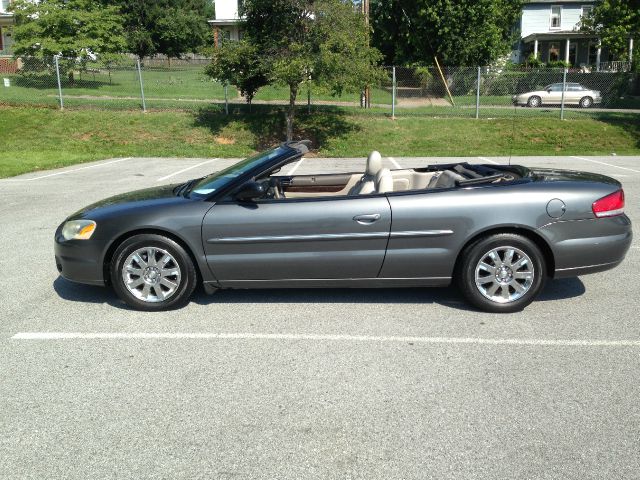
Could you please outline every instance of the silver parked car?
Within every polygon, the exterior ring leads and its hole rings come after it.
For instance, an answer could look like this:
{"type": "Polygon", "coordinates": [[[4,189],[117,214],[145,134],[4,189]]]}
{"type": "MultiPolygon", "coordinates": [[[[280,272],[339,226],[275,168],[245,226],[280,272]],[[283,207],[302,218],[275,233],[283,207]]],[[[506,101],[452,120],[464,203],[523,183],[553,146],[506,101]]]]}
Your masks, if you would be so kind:
{"type": "MultiPolygon", "coordinates": [[[[532,108],[539,107],[546,105],[559,105],[562,103],[563,83],[555,83],[546,86],[544,89],[540,90],[523,93],[512,97],[513,103],[517,105],[527,106],[532,108]]],[[[567,105],[576,105],[582,108],[588,108],[601,103],[602,99],[599,91],[589,89],[578,83],[567,83],[564,95],[564,103],[567,105]]]]}
{"type": "Polygon", "coordinates": [[[111,285],[126,303],[137,309],[155,311],[184,305],[200,282],[209,293],[221,288],[390,287],[445,286],[455,281],[468,301],[480,309],[493,312],[512,312],[524,308],[539,294],[547,278],[570,277],[612,269],[622,261],[632,241],[631,221],[624,213],[624,193],[618,180],[592,173],[501,165],[437,164],[419,168],[387,170],[378,151],[370,154],[363,172],[296,175],[279,173],[285,165],[299,161],[308,150],[308,142],[286,143],[207,176],[178,185],[165,185],[112,197],[85,208],[69,217],[55,233],[55,257],[59,273],[69,280],[96,285],[111,285]]]}

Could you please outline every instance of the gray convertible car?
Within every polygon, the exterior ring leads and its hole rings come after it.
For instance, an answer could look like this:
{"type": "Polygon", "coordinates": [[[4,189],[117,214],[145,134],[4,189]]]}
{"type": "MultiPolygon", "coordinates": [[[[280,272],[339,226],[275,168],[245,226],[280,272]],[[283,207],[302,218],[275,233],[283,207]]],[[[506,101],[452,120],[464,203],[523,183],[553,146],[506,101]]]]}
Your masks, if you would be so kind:
{"type": "Polygon", "coordinates": [[[500,165],[442,164],[412,169],[385,170],[380,153],[372,152],[362,173],[281,176],[282,167],[301,158],[308,150],[309,142],[287,143],[208,176],[180,184],[142,190],[106,199],[71,215],[55,232],[55,257],[58,270],[68,280],[95,285],[111,285],[123,301],[137,309],[154,311],[184,306],[200,282],[208,293],[223,288],[390,287],[447,286],[454,280],[467,300],[479,309],[494,312],[519,311],[535,299],[548,278],[570,277],[612,269],[623,260],[632,240],[631,222],[624,212],[624,194],[619,182],[606,176],[582,172],[500,165]]]}

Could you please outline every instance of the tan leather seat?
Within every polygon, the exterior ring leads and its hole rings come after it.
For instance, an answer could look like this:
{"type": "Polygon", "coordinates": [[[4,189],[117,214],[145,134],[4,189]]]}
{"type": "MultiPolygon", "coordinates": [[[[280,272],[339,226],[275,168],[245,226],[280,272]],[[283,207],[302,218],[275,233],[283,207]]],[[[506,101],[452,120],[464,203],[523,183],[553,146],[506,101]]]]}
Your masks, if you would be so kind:
{"type": "Polygon", "coordinates": [[[385,168],[380,170],[379,170],[376,176],[376,193],[386,193],[394,191],[394,179],[390,170],[385,168]]]}
{"type": "Polygon", "coordinates": [[[375,192],[376,188],[376,176],[382,168],[382,159],[381,154],[377,151],[372,151],[367,158],[366,168],[365,173],[360,180],[349,193],[349,195],[356,195],[369,194],[375,192]]]}

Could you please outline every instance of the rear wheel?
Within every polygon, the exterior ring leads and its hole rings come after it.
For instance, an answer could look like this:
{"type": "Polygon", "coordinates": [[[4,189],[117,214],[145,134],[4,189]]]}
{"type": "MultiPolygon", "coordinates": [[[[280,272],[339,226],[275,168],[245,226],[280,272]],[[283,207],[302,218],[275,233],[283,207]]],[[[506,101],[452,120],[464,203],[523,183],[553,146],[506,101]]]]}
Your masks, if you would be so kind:
{"type": "Polygon", "coordinates": [[[541,106],[542,105],[542,101],[540,97],[538,96],[530,96],[527,102],[527,106],[532,108],[536,108],[541,106]]]}
{"type": "Polygon", "coordinates": [[[582,108],[590,108],[593,104],[593,99],[590,97],[586,96],[586,97],[581,98],[579,102],[579,106],[582,108]]]}
{"type": "Polygon", "coordinates": [[[512,234],[494,234],[481,239],[468,247],[462,254],[458,276],[458,283],[465,298],[473,305],[484,311],[500,313],[507,313],[521,310],[531,303],[543,288],[546,275],[545,263],[542,253],[535,243],[523,236],[512,234]]]}
{"type": "Polygon", "coordinates": [[[114,290],[123,301],[135,309],[147,311],[159,311],[181,307],[187,303],[197,283],[197,276],[192,260],[184,248],[174,241],[164,236],[152,234],[142,234],[133,236],[126,240],[116,249],[111,266],[111,277],[114,290]]]}

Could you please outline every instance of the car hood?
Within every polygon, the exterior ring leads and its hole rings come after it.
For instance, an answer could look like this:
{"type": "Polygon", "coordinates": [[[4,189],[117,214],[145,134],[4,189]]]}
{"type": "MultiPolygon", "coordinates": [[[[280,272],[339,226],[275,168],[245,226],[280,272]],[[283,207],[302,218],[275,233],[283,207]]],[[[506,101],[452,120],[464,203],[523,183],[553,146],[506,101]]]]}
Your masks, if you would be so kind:
{"type": "Polygon", "coordinates": [[[524,97],[524,96],[528,97],[533,95],[537,95],[540,96],[546,94],[547,92],[543,90],[539,91],[533,91],[522,93],[515,96],[520,97],[524,97]]]}
{"type": "Polygon", "coordinates": [[[76,218],[100,217],[125,210],[147,208],[154,206],[164,206],[171,204],[194,201],[180,196],[176,196],[174,192],[178,184],[167,185],[138,190],[110,197],[87,206],[70,216],[69,219],[76,218]]]}

